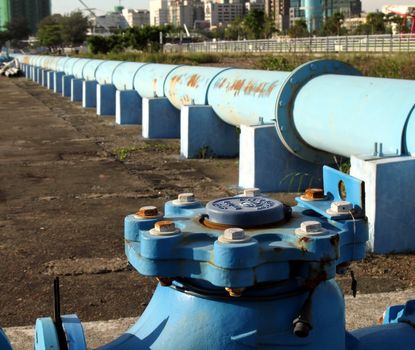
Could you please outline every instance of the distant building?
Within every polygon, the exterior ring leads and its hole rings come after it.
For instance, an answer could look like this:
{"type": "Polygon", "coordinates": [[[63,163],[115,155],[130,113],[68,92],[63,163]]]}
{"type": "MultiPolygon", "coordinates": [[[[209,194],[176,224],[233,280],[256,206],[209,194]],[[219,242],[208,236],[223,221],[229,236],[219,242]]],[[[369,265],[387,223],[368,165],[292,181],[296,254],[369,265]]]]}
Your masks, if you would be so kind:
{"type": "Polygon", "coordinates": [[[10,22],[15,19],[24,18],[28,21],[29,27],[32,33],[36,33],[39,22],[45,17],[49,16],[51,13],[51,0],[0,0],[0,30],[4,31],[6,24],[10,22]]]}
{"type": "Polygon", "coordinates": [[[362,11],[362,4],[361,0],[325,0],[325,14],[324,12],[325,17],[331,17],[335,13],[339,13],[343,14],[346,18],[355,17],[359,17],[362,11]]]}
{"type": "Polygon", "coordinates": [[[166,0],[150,0],[149,3],[150,21],[150,25],[157,25],[155,26],[166,24],[168,23],[168,17],[169,13],[168,6],[168,1],[166,0]]]}
{"type": "MultiPolygon", "coordinates": [[[[287,31],[290,25],[290,16],[291,0],[265,0],[265,13],[274,20],[276,29],[281,32],[287,31]]],[[[296,1],[298,8],[300,7],[300,1],[296,1]]]]}
{"type": "Polygon", "coordinates": [[[168,6],[169,15],[168,16],[168,22],[174,25],[179,26],[185,25],[189,28],[193,28],[196,21],[204,21],[204,10],[203,3],[199,0],[170,0],[168,6]]]}
{"type": "Polygon", "coordinates": [[[91,34],[95,34],[112,33],[120,29],[125,29],[129,27],[128,23],[124,16],[119,12],[110,12],[104,15],[90,18],[91,28],[91,34]]]}
{"type": "Polygon", "coordinates": [[[265,3],[261,0],[256,0],[258,1],[245,2],[245,12],[247,13],[250,11],[256,10],[260,11],[265,12],[265,3]]]}
{"type": "MultiPolygon", "coordinates": [[[[269,16],[274,19],[276,29],[282,32],[285,32],[297,21],[305,18],[304,0],[265,0],[265,13],[269,16]]],[[[359,17],[362,11],[362,0],[320,0],[323,6],[322,18],[326,18],[330,17],[335,13],[342,13],[346,18],[359,17]]]]}
{"type": "Polygon", "coordinates": [[[209,21],[211,27],[213,26],[217,26],[221,25],[226,26],[237,18],[244,16],[244,4],[239,2],[220,3],[211,1],[209,2],[205,2],[205,20],[209,21]]]}
{"type": "Polygon", "coordinates": [[[122,9],[122,14],[128,24],[129,27],[139,26],[139,27],[150,24],[150,11],[141,9],[122,9]]]}

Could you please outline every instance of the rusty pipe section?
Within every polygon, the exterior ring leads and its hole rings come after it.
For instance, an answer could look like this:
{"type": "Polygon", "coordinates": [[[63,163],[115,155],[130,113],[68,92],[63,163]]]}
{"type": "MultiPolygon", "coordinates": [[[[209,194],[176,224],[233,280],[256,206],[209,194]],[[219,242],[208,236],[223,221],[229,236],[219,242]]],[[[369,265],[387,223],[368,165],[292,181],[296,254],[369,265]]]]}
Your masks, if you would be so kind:
{"type": "Polygon", "coordinates": [[[333,60],[321,60],[309,62],[290,72],[267,71],[226,68],[168,65],[160,64],[128,63],[116,61],[82,60],[75,58],[58,58],[54,60],[40,56],[15,55],[22,63],[44,69],[56,69],[72,75],[78,66],[85,80],[95,80],[101,84],[115,84],[118,90],[134,88],[141,97],[152,98],[166,97],[179,110],[182,106],[195,104],[210,105],[219,117],[227,123],[236,126],[275,123],[279,137],[288,150],[299,157],[317,163],[332,162],[333,154],[346,156],[366,154],[373,154],[374,144],[379,145],[382,154],[392,155],[415,154],[415,126],[414,105],[415,82],[393,79],[378,79],[360,76],[359,72],[348,64],[333,60]]]}

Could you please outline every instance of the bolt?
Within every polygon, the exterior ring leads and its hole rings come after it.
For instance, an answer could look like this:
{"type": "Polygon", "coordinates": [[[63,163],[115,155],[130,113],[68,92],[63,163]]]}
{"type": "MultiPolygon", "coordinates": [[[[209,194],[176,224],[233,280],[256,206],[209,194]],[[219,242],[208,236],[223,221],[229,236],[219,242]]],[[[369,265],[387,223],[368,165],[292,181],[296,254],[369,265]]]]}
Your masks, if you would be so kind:
{"type": "Polygon", "coordinates": [[[243,229],[239,228],[229,228],[225,230],[223,235],[225,239],[232,241],[239,240],[243,240],[245,237],[245,232],[243,229]]]}
{"type": "Polygon", "coordinates": [[[232,297],[241,297],[242,294],[245,289],[246,288],[230,288],[226,287],[225,289],[229,294],[232,297]]]}
{"type": "Polygon", "coordinates": [[[178,195],[178,200],[180,203],[184,203],[195,202],[195,197],[193,193],[182,193],[178,195]]]}
{"type": "Polygon", "coordinates": [[[261,192],[259,188],[246,188],[245,190],[244,188],[243,195],[246,197],[256,197],[261,195],[261,192]]]}
{"type": "Polygon", "coordinates": [[[304,198],[308,200],[312,200],[321,199],[325,198],[324,194],[324,190],[319,188],[309,188],[305,190],[304,194],[304,198]]]}
{"type": "Polygon", "coordinates": [[[148,217],[153,217],[158,215],[158,211],[157,207],[153,206],[144,206],[143,208],[142,206],[136,214],[137,216],[145,218],[148,217]]]}
{"type": "Polygon", "coordinates": [[[175,224],[174,222],[167,220],[163,221],[160,221],[155,223],[154,228],[156,232],[161,233],[170,233],[175,232],[176,229],[175,224]]]}
{"type": "Polygon", "coordinates": [[[320,222],[316,221],[306,221],[301,223],[300,228],[304,233],[317,233],[322,231],[322,226],[320,222]]]}
{"type": "Polygon", "coordinates": [[[337,214],[347,213],[353,209],[353,207],[352,203],[345,201],[338,201],[332,203],[330,209],[333,212],[337,214]]]}

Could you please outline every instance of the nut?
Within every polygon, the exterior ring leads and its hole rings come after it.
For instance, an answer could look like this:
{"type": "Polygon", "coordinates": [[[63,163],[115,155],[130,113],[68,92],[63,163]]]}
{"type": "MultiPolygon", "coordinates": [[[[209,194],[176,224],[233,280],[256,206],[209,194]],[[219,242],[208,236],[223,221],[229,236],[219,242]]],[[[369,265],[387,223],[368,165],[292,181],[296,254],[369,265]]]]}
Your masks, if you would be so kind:
{"type": "Polygon", "coordinates": [[[251,237],[247,236],[242,228],[229,228],[224,231],[224,233],[217,239],[222,243],[241,243],[246,242],[251,240],[251,237]]]}
{"type": "Polygon", "coordinates": [[[336,214],[339,214],[348,213],[353,209],[353,205],[349,202],[345,201],[339,201],[337,202],[333,202],[331,205],[330,210],[336,214]]]}
{"type": "Polygon", "coordinates": [[[322,230],[322,226],[320,222],[316,221],[304,221],[306,222],[302,222],[300,226],[301,230],[302,230],[307,233],[312,233],[319,232],[322,230]]]}
{"type": "Polygon", "coordinates": [[[150,234],[154,236],[166,236],[178,234],[181,231],[175,227],[175,223],[173,221],[167,220],[163,220],[165,221],[159,221],[155,223],[154,228],[150,230],[150,234]]]}
{"type": "Polygon", "coordinates": [[[229,240],[241,240],[245,238],[245,232],[243,229],[239,228],[229,228],[224,231],[224,237],[229,240]]]}
{"type": "Polygon", "coordinates": [[[178,195],[178,201],[181,203],[195,202],[195,197],[193,193],[182,193],[178,195]]]}
{"type": "Polygon", "coordinates": [[[162,233],[171,232],[175,231],[176,227],[174,222],[167,220],[163,221],[160,221],[155,223],[155,230],[158,232],[162,233]]]}
{"type": "Polygon", "coordinates": [[[246,197],[253,197],[260,196],[261,194],[261,192],[259,188],[245,188],[243,194],[246,197]]]}
{"type": "Polygon", "coordinates": [[[142,206],[136,214],[137,216],[145,218],[148,217],[154,217],[158,215],[158,211],[157,207],[153,206],[144,206],[143,208],[142,206]]]}
{"type": "Polygon", "coordinates": [[[192,193],[183,193],[179,194],[177,199],[175,200],[173,200],[173,204],[178,206],[191,204],[196,202],[196,199],[194,194],[192,193]]]}
{"type": "Polygon", "coordinates": [[[304,194],[304,198],[308,200],[324,199],[325,198],[324,191],[323,189],[317,188],[309,188],[305,190],[304,194]]]}
{"type": "Polygon", "coordinates": [[[301,223],[300,228],[297,228],[295,231],[296,234],[306,236],[311,235],[309,236],[323,234],[327,231],[322,226],[320,222],[316,221],[305,221],[301,223]]]}

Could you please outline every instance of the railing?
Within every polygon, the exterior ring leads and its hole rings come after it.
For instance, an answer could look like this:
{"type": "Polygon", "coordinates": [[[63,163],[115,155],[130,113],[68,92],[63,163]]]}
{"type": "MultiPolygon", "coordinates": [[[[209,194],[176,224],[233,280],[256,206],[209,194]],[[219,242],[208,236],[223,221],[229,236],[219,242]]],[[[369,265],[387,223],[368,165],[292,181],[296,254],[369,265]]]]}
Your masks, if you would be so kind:
{"type": "Polygon", "coordinates": [[[347,36],[293,38],[283,37],[274,39],[258,40],[228,41],[219,41],[179,44],[168,44],[164,45],[164,52],[169,53],[191,52],[230,53],[325,53],[348,52],[415,52],[415,34],[400,34],[396,35],[369,35],[347,36]]]}

